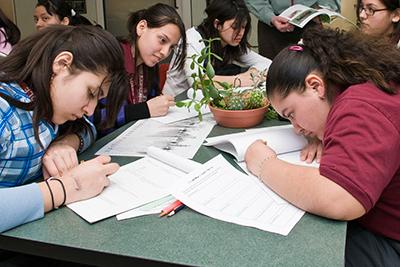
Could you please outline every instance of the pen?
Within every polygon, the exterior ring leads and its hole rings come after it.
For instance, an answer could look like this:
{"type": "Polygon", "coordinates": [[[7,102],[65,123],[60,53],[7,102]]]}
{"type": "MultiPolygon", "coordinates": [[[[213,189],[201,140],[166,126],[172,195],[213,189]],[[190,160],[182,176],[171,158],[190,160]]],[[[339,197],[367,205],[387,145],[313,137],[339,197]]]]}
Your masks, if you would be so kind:
{"type": "Polygon", "coordinates": [[[177,200],[162,210],[162,213],[158,216],[161,217],[169,213],[179,206],[180,204],[181,206],[182,202],[178,200],[177,200]]]}
{"type": "Polygon", "coordinates": [[[181,204],[168,214],[167,217],[171,217],[172,216],[178,212],[186,206],[183,204],[181,204]]]}

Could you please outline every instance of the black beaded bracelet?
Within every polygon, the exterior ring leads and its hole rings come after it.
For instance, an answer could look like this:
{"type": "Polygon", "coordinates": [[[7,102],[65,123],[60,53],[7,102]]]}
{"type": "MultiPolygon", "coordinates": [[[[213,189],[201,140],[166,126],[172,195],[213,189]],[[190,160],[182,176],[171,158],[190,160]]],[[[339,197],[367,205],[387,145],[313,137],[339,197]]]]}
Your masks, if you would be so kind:
{"type": "Polygon", "coordinates": [[[79,147],[77,152],[78,154],[82,152],[84,145],[84,140],[82,136],[80,134],[76,133],[74,133],[78,136],[79,140],[79,147]]]}

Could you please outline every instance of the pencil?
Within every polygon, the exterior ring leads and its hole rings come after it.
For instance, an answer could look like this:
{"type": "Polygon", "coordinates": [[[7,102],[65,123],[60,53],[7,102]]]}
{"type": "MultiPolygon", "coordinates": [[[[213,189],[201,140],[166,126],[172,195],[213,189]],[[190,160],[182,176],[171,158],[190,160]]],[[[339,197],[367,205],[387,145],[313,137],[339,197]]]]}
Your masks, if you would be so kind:
{"type": "Polygon", "coordinates": [[[182,204],[182,202],[178,200],[177,200],[162,210],[162,213],[158,216],[161,217],[169,213],[175,209],[177,207],[182,204]]]}
{"type": "Polygon", "coordinates": [[[171,217],[172,216],[178,212],[186,206],[183,204],[180,205],[168,214],[167,217],[171,217]]]}

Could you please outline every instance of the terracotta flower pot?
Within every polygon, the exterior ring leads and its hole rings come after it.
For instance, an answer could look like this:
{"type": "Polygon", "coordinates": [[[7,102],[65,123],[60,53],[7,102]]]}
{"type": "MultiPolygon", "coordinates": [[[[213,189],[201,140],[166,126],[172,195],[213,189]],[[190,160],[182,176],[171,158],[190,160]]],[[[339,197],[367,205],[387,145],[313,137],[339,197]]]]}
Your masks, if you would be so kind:
{"type": "Polygon", "coordinates": [[[254,126],[259,124],[264,120],[264,116],[268,109],[268,105],[257,109],[245,110],[224,110],[212,107],[209,103],[210,112],[211,111],[217,123],[222,126],[232,128],[245,128],[254,126]]]}

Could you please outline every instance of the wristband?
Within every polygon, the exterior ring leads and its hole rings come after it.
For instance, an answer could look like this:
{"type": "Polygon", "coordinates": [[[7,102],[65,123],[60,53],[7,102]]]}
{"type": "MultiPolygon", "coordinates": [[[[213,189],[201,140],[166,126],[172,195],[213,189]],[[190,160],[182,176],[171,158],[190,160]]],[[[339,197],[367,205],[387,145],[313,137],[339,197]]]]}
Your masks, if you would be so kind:
{"type": "Polygon", "coordinates": [[[52,206],[52,210],[56,209],[54,207],[54,199],[52,191],[50,186],[48,182],[48,180],[45,180],[46,183],[49,190],[51,196],[52,206]]]}
{"type": "MultiPolygon", "coordinates": [[[[63,202],[59,205],[62,206],[65,204],[66,200],[66,192],[63,182],[59,179],[51,177],[52,178],[47,179],[46,182],[50,180],[54,180],[59,182],[60,183],[63,190],[64,197],[63,202]]],[[[58,209],[58,207],[54,207],[54,203],[53,205],[53,209],[58,209]]]]}

